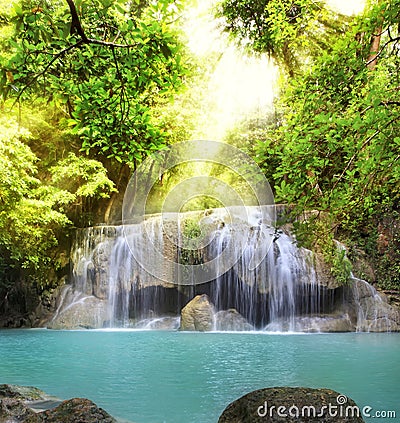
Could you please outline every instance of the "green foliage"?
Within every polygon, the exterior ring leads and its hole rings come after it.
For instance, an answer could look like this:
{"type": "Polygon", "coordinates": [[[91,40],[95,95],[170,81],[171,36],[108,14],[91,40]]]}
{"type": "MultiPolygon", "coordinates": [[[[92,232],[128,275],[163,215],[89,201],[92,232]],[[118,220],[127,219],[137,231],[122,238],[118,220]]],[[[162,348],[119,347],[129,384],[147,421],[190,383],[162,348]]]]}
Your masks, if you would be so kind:
{"type": "Polygon", "coordinates": [[[2,98],[13,97],[21,101],[40,96],[50,99],[70,113],[69,124],[80,137],[84,151],[103,155],[121,162],[133,164],[164,145],[166,141],[161,127],[157,126],[152,115],[152,107],[158,102],[171,96],[180,86],[187,71],[183,63],[183,52],[174,26],[168,22],[173,22],[179,9],[179,2],[162,1],[149,3],[143,2],[128,4],[122,1],[110,2],[76,2],[78,24],[64,2],[28,2],[15,3],[13,12],[2,17],[9,25],[14,25],[14,34],[5,44],[4,53],[0,58],[2,70],[0,77],[2,98]]]}
{"type": "Polygon", "coordinates": [[[346,234],[350,247],[349,251],[350,257],[357,260],[360,247],[366,254],[373,267],[378,286],[383,289],[394,290],[398,290],[400,286],[400,228],[399,224],[400,212],[395,210],[387,210],[381,209],[381,212],[375,214],[374,218],[363,223],[361,230],[357,227],[348,225],[346,234]]]}
{"type": "Polygon", "coordinates": [[[197,219],[189,218],[185,219],[185,220],[183,224],[183,232],[182,230],[184,237],[185,237],[189,239],[194,239],[198,238],[202,234],[202,230],[200,225],[197,219]]]}
{"type": "Polygon", "coordinates": [[[326,260],[332,264],[331,270],[332,274],[339,283],[343,285],[350,282],[351,273],[352,269],[352,265],[350,261],[347,257],[344,249],[337,247],[334,251],[333,250],[326,260]]]}
{"type": "Polygon", "coordinates": [[[224,18],[224,29],[238,42],[252,52],[266,53],[286,68],[290,75],[298,74],[305,59],[304,54],[318,56],[321,52],[330,49],[331,37],[342,33],[340,22],[344,22],[345,18],[325,9],[323,3],[311,0],[264,0],[260,1],[238,0],[222,0],[218,6],[217,16],[224,18]]]}
{"type": "Polygon", "coordinates": [[[52,180],[57,187],[61,189],[60,193],[71,201],[76,201],[78,197],[87,197],[108,198],[110,192],[116,191],[112,182],[107,176],[107,172],[101,163],[95,160],[82,157],[78,157],[73,153],[69,153],[67,157],[51,168],[52,180]]]}
{"type": "Polygon", "coordinates": [[[3,120],[0,123],[0,173],[1,177],[0,192],[0,248],[3,258],[3,262],[10,266],[20,266],[31,274],[35,274],[39,277],[44,275],[37,275],[46,266],[50,265],[52,258],[49,254],[49,250],[57,244],[56,232],[59,228],[67,226],[70,222],[66,216],[54,208],[55,203],[52,197],[42,195],[41,182],[36,178],[37,170],[36,164],[37,159],[28,146],[21,141],[29,138],[29,133],[25,130],[20,130],[15,122],[3,120]]]}
{"type": "Polygon", "coordinates": [[[180,264],[189,265],[198,265],[203,263],[203,254],[199,246],[198,240],[203,235],[203,229],[199,221],[200,217],[189,217],[184,220],[181,225],[182,237],[182,247],[179,251],[179,260],[180,264]]]}
{"type": "Polygon", "coordinates": [[[60,230],[65,230],[72,225],[70,218],[74,216],[75,205],[89,197],[106,197],[114,190],[113,183],[107,178],[106,171],[101,163],[84,157],[78,157],[71,153],[50,170],[51,175],[39,174],[39,159],[26,143],[34,143],[29,131],[20,127],[12,118],[3,117],[0,121],[0,250],[4,269],[17,269],[17,277],[21,278],[21,271],[25,278],[35,282],[36,286],[43,288],[49,283],[50,269],[55,270],[61,265],[62,258],[57,250],[60,230]]]}
{"type": "Polygon", "coordinates": [[[266,132],[259,140],[256,156],[273,183],[277,202],[285,202],[292,206],[294,217],[312,209],[317,217],[297,226],[299,240],[311,239],[314,247],[323,250],[333,272],[344,281],[348,272],[347,264],[337,251],[332,236],[360,238],[360,233],[370,221],[379,222],[380,216],[397,211],[399,207],[400,191],[400,117],[400,92],[398,88],[400,79],[400,58],[398,54],[399,38],[394,36],[400,23],[399,4],[399,0],[378,2],[348,28],[344,37],[331,40],[331,47],[312,62],[308,70],[286,81],[278,106],[278,114],[283,117],[275,127],[266,127],[266,132]],[[371,61],[370,39],[381,31],[381,48],[376,66],[367,66],[371,61]],[[271,164],[278,165],[271,176],[271,164]]]}
{"type": "Polygon", "coordinates": [[[228,144],[232,145],[246,152],[249,156],[254,157],[259,165],[261,166],[266,177],[269,182],[273,182],[276,169],[280,162],[275,150],[277,150],[276,141],[274,134],[275,129],[279,126],[279,116],[276,112],[271,110],[266,112],[262,115],[250,115],[241,122],[226,135],[225,140],[228,144]]]}
{"type": "Polygon", "coordinates": [[[364,50],[354,38],[363,28],[356,26],[345,39],[336,43],[331,53],[322,57],[304,77],[293,80],[283,99],[286,103],[285,123],[274,133],[278,136],[280,164],[274,177],[281,182],[276,188],[277,197],[295,204],[302,209],[315,209],[331,212],[341,224],[352,220],[354,213],[366,217],[375,212],[374,204],[386,204],[390,207],[398,203],[399,195],[399,181],[398,140],[399,116],[398,69],[390,65],[399,58],[382,56],[380,64],[373,73],[365,67],[366,57],[360,53],[364,50]]]}
{"type": "Polygon", "coordinates": [[[36,172],[36,157],[32,152],[29,147],[20,140],[29,137],[28,131],[20,130],[15,122],[1,119],[0,123],[1,127],[0,137],[0,172],[2,176],[0,183],[0,195],[2,207],[7,207],[15,202],[20,201],[23,196],[38,182],[34,175],[36,172]]]}

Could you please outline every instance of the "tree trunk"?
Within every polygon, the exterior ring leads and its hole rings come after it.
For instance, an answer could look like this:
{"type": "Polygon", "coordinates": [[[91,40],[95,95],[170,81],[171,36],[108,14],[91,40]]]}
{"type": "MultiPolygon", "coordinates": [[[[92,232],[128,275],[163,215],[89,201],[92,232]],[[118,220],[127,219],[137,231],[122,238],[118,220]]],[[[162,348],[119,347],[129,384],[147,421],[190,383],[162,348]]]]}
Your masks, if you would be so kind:
{"type": "Polygon", "coordinates": [[[377,64],[378,59],[378,55],[380,47],[382,29],[382,25],[376,28],[376,32],[377,33],[372,35],[371,43],[370,54],[367,61],[367,66],[370,70],[374,70],[377,64]]]}

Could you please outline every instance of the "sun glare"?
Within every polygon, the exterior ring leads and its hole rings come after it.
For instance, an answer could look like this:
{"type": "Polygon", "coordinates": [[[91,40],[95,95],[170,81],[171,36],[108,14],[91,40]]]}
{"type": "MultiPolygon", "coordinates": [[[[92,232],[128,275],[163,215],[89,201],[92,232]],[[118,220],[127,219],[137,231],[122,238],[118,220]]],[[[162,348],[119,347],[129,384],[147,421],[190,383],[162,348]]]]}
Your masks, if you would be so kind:
{"type": "Polygon", "coordinates": [[[344,14],[350,15],[360,13],[362,12],[365,6],[365,0],[326,0],[327,4],[333,8],[344,14]]]}
{"type": "MultiPolygon", "coordinates": [[[[187,32],[189,48],[197,55],[205,58],[211,53],[220,58],[213,71],[202,102],[200,124],[193,136],[197,138],[216,140],[222,140],[227,130],[251,112],[255,113],[271,109],[277,86],[278,70],[267,57],[247,57],[228,42],[227,37],[222,34],[212,11],[215,0],[202,0],[197,2],[197,7],[192,8],[187,17],[187,32]]],[[[347,15],[359,13],[363,10],[365,0],[326,0],[329,6],[347,15]]]]}

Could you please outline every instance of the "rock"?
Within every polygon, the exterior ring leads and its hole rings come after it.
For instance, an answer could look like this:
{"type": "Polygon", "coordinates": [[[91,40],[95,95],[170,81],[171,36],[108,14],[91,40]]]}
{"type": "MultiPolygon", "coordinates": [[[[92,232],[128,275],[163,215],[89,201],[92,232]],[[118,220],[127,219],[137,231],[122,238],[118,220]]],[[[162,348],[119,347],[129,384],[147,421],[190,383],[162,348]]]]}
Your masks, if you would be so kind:
{"type": "Polygon", "coordinates": [[[355,278],[352,282],[352,287],[357,315],[357,330],[367,332],[400,332],[400,310],[397,308],[390,305],[387,301],[384,295],[380,294],[370,285],[365,281],[355,278]]]}
{"type": "Polygon", "coordinates": [[[0,398],[12,398],[20,400],[29,401],[34,401],[43,400],[47,398],[46,393],[39,389],[34,387],[27,386],[23,386],[8,384],[0,384],[0,398]]]}
{"type": "Polygon", "coordinates": [[[356,328],[355,324],[347,313],[342,314],[323,315],[311,316],[298,316],[291,320],[290,321],[281,319],[268,324],[264,329],[266,332],[285,332],[289,331],[309,333],[320,333],[354,332],[356,328]]]}
{"type": "Polygon", "coordinates": [[[249,331],[254,330],[254,327],[235,309],[226,310],[220,311],[215,314],[215,330],[222,331],[249,331]]]}
{"type": "Polygon", "coordinates": [[[116,423],[116,420],[104,410],[88,399],[78,398],[74,398],[63,402],[60,405],[53,409],[44,411],[44,412],[38,414],[42,417],[42,421],[48,423],[57,423],[61,422],[66,423],[77,423],[75,422],[84,423],[116,423]]]}
{"type": "Polygon", "coordinates": [[[111,242],[107,241],[108,242],[101,242],[96,248],[93,253],[92,261],[93,265],[93,293],[96,297],[104,300],[108,298],[109,289],[110,271],[110,265],[109,261],[111,256],[112,248],[113,246],[111,242]]]}
{"type": "Polygon", "coordinates": [[[359,249],[353,249],[352,254],[352,273],[358,278],[366,280],[370,283],[374,283],[376,281],[376,277],[374,269],[369,260],[365,252],[359,249]]]}
{"type": "Polygon", "coordinates": [[[311,333],[314,332],[327,332],[331,333],[342,332],[353,332],[355,329],[355,325],[351,320],[348,314],[336,316],[335,315],[317,316],[310,316],[298,318],[296,321],[296,331],[311,333]]]}
{"type": "Polygon", "coordinates": [[[169,331],[174,330],[178,330],[180,325],[179,322],[179,317],[158,317],[160,318],[146,319],[142,320],[133,324],[132,327],[140,329],[155,330],[165,330],[169,331]]]}
{"type": "Polygon", "coordinates": [[[340,288],[341,284],[333,275],[331,270],[331,266],[327,264],[323,257],[321,253],[314,252],[315,262],[315,270],[316,278],[318,282],[318,285],[326,287],[329,289],[333,289],[340,288]]]}
{"type": "Polygon", "coordinates": [[[214,326],[214,313],[215,315],[214,307],[210,301],[207,295],[203,294],[204,295],[199,295],[194,298],[182,309],[181,314],[181,323],[180,330],[185,331],[208,331],[213,330],[214,326]]]}
{"type": "Polygon", "coordinates": [[[219,419],[217,423],[249,423],[290,422],[302,423],[304,422],[333,423],[352,422],[356,423],[365,421],[361,418],[362,412],[357,406],[353,400],[342,395],[337,392],[327,389],[298,388],[282,387],[277,387],[257,390],[250,393],[229,404],[219,419]]]}
{"type": "Polygon", "coordinates": [[[37,388],[12,385],[0,385],[0,423],[77,423],[116,423],[117,421],[104,410],[100,408],[90,400],[81,398],[75,398],[61,402],[48,399],[52,398],[37,388]],[[45,405],[51,406],[53,408],[38,412],[45,405]]]}
{"type": "Polygon", "coordinates": [[[13,398],[0,398],[0,423],[18,423],[22,422],[37,423],[41,421],[38,416],[34,411],[30,409],[20,400],[13,398]]]}
{"type": "Polygon", "coordinates": [[[60,330],[61,329],[89,329],[102,328],[105,322],[109,319],[108,312],[108,306],[107,301],[99,299],[93,296],[85,296],[84,294],[80,294],[70,301],[68,300],[64,301],[65,307],[61,306],[51,321],[47,323],[47,328],[60,330]]]}

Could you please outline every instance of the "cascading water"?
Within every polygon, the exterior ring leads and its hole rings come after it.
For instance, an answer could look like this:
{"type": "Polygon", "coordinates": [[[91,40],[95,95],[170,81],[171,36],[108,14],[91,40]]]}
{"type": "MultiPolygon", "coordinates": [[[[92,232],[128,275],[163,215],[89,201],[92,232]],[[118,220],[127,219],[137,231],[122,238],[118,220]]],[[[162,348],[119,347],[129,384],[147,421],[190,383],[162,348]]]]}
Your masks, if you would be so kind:
{"type": "Polygon", "coordinates": [[[72,276],[74,290],[102,300],[105,304],[107,318],[103,324],[110,327],[121,327],[142,326],[146,322],[166,316],[177,316],[188,301],[196,295],[206,293],[215,307],[216,311],[234,309],[240,313],[253,327],[271,330],[296,330],[296,318],[304,314],[317,314],[328,311],[330,304],[328,290],[323,290],[317,282],[310,251],[296,247],[293,237],[282,231],[278,233],[274,229],[257,218],[257,210],[249,214],[248,222],[240,220],[225,222],[223,212],[217,209],[204,218],[210,228],[209,243],[197,252],[177,247],[182,236],[182,219],[178,219],[166,232],[166,225],[159,216],[151,217],[142,223],[122,226],[88,228],[79,232],[72,254],[73,268],[72,276]],[[160,257],[170,258],[170,264],[195,258],[200,264],[218,257],[215,261],[217,277],[206,283],[198,284],[176,266],[165,266],[160,257]],[[155,276],[141,265],[144,258],[152,263],[159,277],[162,266],[162,278],[155,276]],[[175,239],[170,239],[175,230],[175,239]]]}
{"type": "Polygon", "coordinates": [[[67,319],[66,312],[73,315],[74,324],[66,327],[109,327],[178,328],[181,309],[197,295],[206,294],[217,312],[233,312],[247,322],[244,327],[270,331],[342,331],[397,330],[397,316],[369,284],[358,279],[351,287],[329,287],[322,282],[314,264],[315,258],[311,252],[297,246],[294,237],[282,230],[277,231],[261,219],[258,208],[248,207],[247,221],[240,218],[228,219],[223,209],[169,216],[166,220],[159,215],[148,218],[142,223],[119,226],[104,226],[89,228],[79,231],[72,252],[72,286],[65,290],[54,320],[67,319]],[[187,249],[182,241],[185,236],[185,219],[196,217],[204,225],[206,242],[197,249],[187,249]],[[201,268],[214,261],[215,277],[197,285],[194,271],[180,264],[194,264],[201,268]],[[144,260],[152,265],[150,269],[143,266],[144,260]],[[73,312],[75,306],[83,306],[77,311],[73,312]]]}
{"type": "MultiPolygon", "coordinates": [[[[312,261],[311,252],[297,247],[293,237],[283,232],[273,234],[274,238],[272,245],[264,241],[271,236],[271,227],[260,225],[249,227],[247,245],[242,254],[238,255],[240,251],[233,249],[232,253],[237,255],[233,268],[219,277],[211,284],[209,294],[211,300],[218,310],[233,308],[243,315],[251,324],[263,328],[267,326],[267,330],[295,330],[295,318],[303,313],[312,314],[320,313],[323,308],[320,303],[322,294],[319,286],[316,282],[316,276],[312,261]],[[255,268],[254,263],[258,264],[255,268]]],[[[232,230],[231,226],[226,226],[220,233],[214,246],[217,256],[228,244],[237,245],[241,243],[235,238],[244,236],[243,232],[232,230]]]]}

